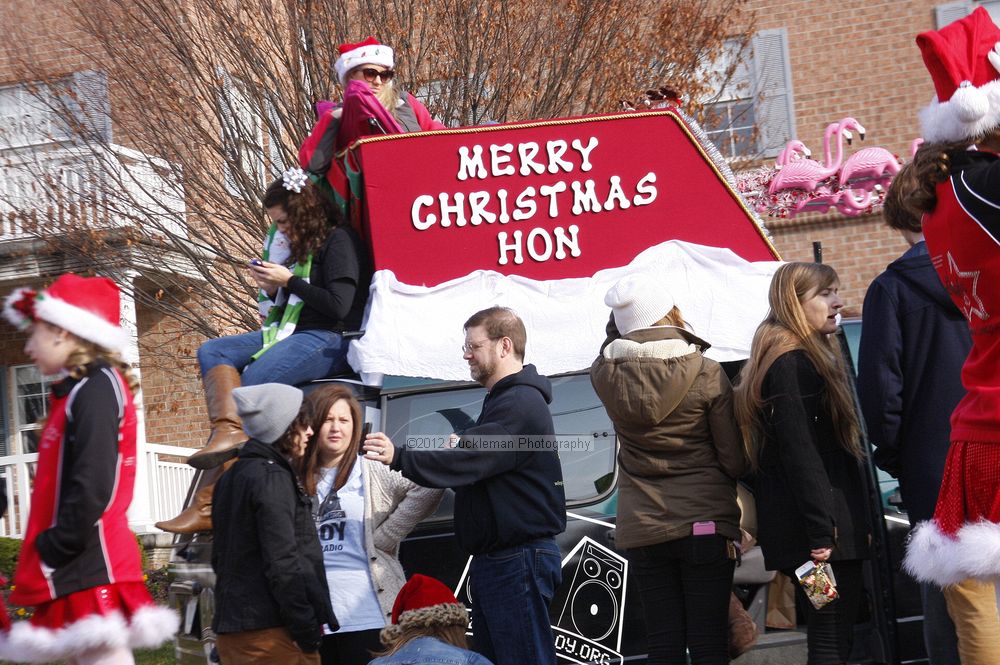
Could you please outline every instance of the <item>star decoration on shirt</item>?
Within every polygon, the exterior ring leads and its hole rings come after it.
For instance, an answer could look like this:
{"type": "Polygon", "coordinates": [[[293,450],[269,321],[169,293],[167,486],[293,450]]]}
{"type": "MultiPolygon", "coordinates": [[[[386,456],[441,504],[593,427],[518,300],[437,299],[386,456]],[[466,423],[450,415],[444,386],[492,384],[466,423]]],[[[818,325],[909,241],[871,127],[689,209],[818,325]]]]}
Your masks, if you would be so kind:
{"type": "Polygon", "coordinates": [[[967,319],[971,322],[973,314],[981,320],[986,320],[990,316],[977,292],[979,279],[981,271],[962,271],[958,266],[950,251],[947,253],[950,277],[948,286],[949,290],[961,297],[963,303],[961,308],[967,319]]]}

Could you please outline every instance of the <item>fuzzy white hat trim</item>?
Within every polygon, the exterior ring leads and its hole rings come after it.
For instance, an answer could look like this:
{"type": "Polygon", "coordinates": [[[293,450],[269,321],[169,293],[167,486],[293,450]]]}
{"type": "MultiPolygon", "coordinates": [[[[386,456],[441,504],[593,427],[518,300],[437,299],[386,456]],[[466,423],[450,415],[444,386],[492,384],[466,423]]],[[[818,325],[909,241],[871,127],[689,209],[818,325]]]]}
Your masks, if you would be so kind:
{"type": "Polygon", "coordinates": [[[935,521],[926,521],[919,524],[912,533],[903,564],[906,571],[919,581],[932,582],[941,586],[955,584],[970,578],[991,582],[1000,578],[1000,524],[987,521],[967,524],[960,529],[954,538],[942,532],[935,521]]]}
{"type": "Polygon", "coordinates": [[[398,624],[392,624],[388,625],[380,631],[380,639],[384,645],[388,645],[396,641],[406,629],[415,627],[422,628],[456,626],[466,626],[469,620],[468,611],[462,603],[442,603],[436,605],[424,607],[400,613],[398,624]]]}
{"type": "Polygon", "coordinates": [[[43,292],[35,299],[35,317],[65,329],[81,338],[92,342],[112,351],[123,352],[127,349],[130,335],[119,325],[114,325],[98,315],[60,299],[47,295],[43,292]]]}
{"type": "Polygon", "coordinates": [[[172,638],[178,630],[180,619],[176,612],[164,607],[150,605],[135,612],[128,624],[121,613],[116,612],[108,615],[92,615],[59,629],[50,629],[32,625],[27,621],[16,621],[7,635],[0,642],[0,658],[17,662],[43,663],[67,659],[94,649],[121,647],[132,649],[155,647],[172,638]]]}
{"type": "Polygon", "coordinates": [[[1000,78],[976,88],[971,86],[959,87],[949,101],[939,102],[936,97],[930,104],[922,109],[919,114],[922,130],[922,136],[925,142],[954,142],[966,139],[972,139],[1000,126],[1000,78]]]}
{"type": "Polygon", "coordinates": [[[354,49],[341,54],[334,65],[339,80],[342,86],[346,86],[346,76],[353,68],[366,64],[380,65],[389,69],[394,68],[394,53],[391,47],[381,44],[363,44],[354,49]]]}
{"type": "Polygon", "coordinates": [[[16,289],[8,295],[4,302],[3,315],[5,319],[19,330],[24,331],[30,326],[31,320],[15,307],[15,304],[26,297],[31,298],[35,298],[35,290],[29,287],[21,287],[16,289]]]}

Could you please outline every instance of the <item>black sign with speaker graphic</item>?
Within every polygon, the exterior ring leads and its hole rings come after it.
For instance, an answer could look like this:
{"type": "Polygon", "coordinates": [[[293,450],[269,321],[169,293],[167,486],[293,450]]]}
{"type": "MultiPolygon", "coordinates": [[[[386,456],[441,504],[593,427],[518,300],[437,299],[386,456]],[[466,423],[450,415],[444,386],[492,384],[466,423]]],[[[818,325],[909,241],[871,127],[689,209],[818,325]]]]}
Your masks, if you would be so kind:
{"type": "Polygon", "coordinates": [[[563,561],[563,582],[557,592],[552,605],[553,615],[559,617],[553,627],[557,655],[560,660],[572,663],[610,663],[621,662],[622,657],[620,653],[625,606],[625,593],[628,563],[623,556],[585,536],[563,561]]]}
{"type": "MultiPolygon", "coordinates": [[[[550,607],[550,616],[559,617],[552,626],[557,657],[560,661],[585,665],[590,664],[609,665],[622,662],[621,648],[628,563],[625,558],[588,537],[583,537],[562,561],[562,583],[557,590],[550,607]]],[[[460,578],[455,595],[470,611],[470,622],[466,633],[474,636],[471,613],[473,591],[469,579],[470,558],[460,578]]]]}

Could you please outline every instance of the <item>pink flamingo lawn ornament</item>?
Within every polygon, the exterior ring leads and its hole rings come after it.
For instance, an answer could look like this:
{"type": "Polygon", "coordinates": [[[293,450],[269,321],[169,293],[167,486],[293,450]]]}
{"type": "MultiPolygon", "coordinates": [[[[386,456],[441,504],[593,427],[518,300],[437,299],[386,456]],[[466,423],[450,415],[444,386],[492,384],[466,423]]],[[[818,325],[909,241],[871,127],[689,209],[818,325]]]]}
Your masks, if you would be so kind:
{"type": "Polygon", "coordinates": [[[924,142],[923,138],[918,137],[911,142],[910,152],[911,158],[915,156],[916,153],[920,147],[924,142]]]}
{"type": "Polygon", "coordinates": [[[796,139],[789,141],[776,158],[775,166],[777,170],[788,163],[803,158],[807,158],[811,157],[811,151],[804,143],[796,139]]]}
{"type": "MultiPolygon", "coordinates": [[[[843,189],[856,189],[868,192],[877,187],[885,187],[901,169],[898,158],[883,147],[871,147],[857,151],[845,160],[839,171],[839,186],[843,189]]],[[[863,141],[865,130],[859,124],[857,130],[863,141]]]]}
{"type": "Polygon", "coordinates": [[[843,157],[843,140],[846,136],[851,141],[850,129],[855,129],[861,125],[852,118],[846,118],[837,123],[833,123],[827,127],[824,136],[824,150],[825,164],[811,159],[800,159],[787,163],[777,174],[772,181],[768,191],[772,195],[783,189],[800,189],[811,192],[815,191],[820,182],[835,175],[839,170],[843,157]],[[835,158],[831,158],[830,152],[831,138],[835,132],[837,139],[837,149],[835,158]]]}

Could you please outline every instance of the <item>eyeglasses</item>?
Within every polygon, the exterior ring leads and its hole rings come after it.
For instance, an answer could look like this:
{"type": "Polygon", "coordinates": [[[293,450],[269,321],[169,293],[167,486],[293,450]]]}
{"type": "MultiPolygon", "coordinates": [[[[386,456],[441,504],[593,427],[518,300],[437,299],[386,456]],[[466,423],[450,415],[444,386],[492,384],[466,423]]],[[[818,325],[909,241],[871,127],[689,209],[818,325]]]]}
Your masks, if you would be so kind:
{"type": "Polygon", "coordinates": [[[487,339],[472,343],[466,342],[461,348],[463,355],[475,352],[482,348],[486,343],[497,341],[497,338],[487,338],[487,339]]]}
{"type": "Polygon", "coordinates": [[[360,70],[361,73],[366,81],[370,83],[374,82],[377,77],[384,83],[391,81],[395,74],[394,70],[391,69],[382,71],[372,68],[365,68],[360,70]]]}

